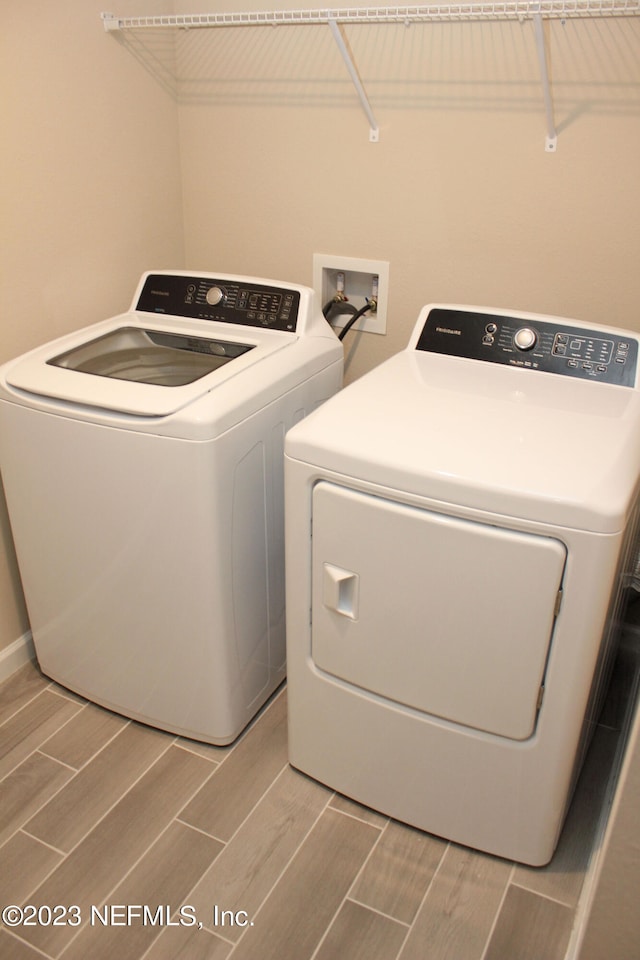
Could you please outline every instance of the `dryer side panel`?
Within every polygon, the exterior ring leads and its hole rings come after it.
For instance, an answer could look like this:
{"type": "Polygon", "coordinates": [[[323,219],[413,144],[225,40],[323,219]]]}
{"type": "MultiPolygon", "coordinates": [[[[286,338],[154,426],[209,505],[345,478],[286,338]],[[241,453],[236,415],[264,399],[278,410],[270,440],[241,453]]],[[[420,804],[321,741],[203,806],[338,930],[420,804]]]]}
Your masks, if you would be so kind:
{"type": "Polygon", "coordinates": [[[566,547],[557,540],[448,516],[362,493],[327,482],[319,482],[313,492],[312,601],[312,659],[318,669],[373,694],[441,719],[515,740],[524,740],[534,733],[540,691],[553,632],[557,602],[566,559],[566,547]]]}

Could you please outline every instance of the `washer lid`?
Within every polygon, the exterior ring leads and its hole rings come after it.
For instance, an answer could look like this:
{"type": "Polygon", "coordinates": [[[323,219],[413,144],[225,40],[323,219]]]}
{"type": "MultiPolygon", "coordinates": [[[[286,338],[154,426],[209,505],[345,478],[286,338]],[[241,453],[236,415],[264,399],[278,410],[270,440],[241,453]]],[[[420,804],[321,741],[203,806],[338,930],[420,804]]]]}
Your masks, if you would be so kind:
{"type": "Polygon", "coordinates": [[[162,417],[174,413],[259,361],[296,341],[297,335],[272,331],[227,329],[208,323],[206,337],[198,324],[149,323],[142,325],[136,315],[130,314],[111,319],[47,344],[25,355],[6,367],[5,378],[9,387],[42,397],[145,417],[162,417]]]}
{"type": "Polygon", "coordinates": [[[288,456],[340,474],[448,504],[557,525],[610,533],[623,529],[640,481],[640,394],[638,390],[565,378],[516,368],[409,350],[401,352],[342,391],[290,431],[285,442],[288,456]]]}
{"type": "Polygon", "coordinates": [[[127,326],[122,327],[63,353],[47,361],[49,365],[114,379],[172,387],[190,384],[254,348],[250,345],[127,326]]]}

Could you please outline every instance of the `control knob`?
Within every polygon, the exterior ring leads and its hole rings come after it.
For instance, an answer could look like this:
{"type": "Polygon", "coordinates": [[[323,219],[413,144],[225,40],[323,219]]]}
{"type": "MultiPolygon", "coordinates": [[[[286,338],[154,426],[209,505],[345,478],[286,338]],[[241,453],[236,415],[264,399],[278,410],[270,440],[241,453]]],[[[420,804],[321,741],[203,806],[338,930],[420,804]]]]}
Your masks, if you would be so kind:
{"type": "Polygon", "coordinates": [[[206,296],[206,300],[209,305],[214,306],[219,304],[225,300],[225,292],[219,286],[212,286],[207,291],[206,296]]]}
{"type": "Polygon", "coordinates": [[[517,348],[522,351],[526,351],[532,349],[535,345],[537,341],[537,334],[531,327],[523,327],[517,331],[514,337],[514,343],[517,348]]]}

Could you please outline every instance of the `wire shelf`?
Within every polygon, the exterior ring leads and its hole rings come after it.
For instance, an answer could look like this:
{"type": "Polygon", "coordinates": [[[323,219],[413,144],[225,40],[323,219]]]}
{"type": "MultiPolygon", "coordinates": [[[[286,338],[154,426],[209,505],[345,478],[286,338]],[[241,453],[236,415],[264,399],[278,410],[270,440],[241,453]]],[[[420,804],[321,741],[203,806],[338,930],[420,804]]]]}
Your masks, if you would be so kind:
{"type": "Polygon", "coordinates": [[[343,29],[348,23],[389,23],[440,22],[533,20],[541,77],[547,125],[545,148],[546,152],[556,152],[557,134],[554,122],[547,53],[542,21],[611,17],[640,17],[640,0],[500,0],[485,2],[475,2],[401,6],[326,8],[302,10],[283,10],[140,16],[122,18],[104,11],[101,16],[106,31],[131,30],[153,28],[177,28],[181,29],[223,27],[328,24],[352,81],[370,127],[369,138],[373,143],[379,141],[379,128],[343,29]]]}
{"type": "Polygon", "coordinates": [[[640,16],[640,0],[506,0],[499,2],[457,3],[401,6],[328,8],[301,10],[283,10],[140,16],[136,17],[122,17],[109,13],[101,13],[106,30],[120,30],[154,28],[198,28],[266,25],[347,23],[430,22],[451,22],[460,21],[529,19],[538,16],[547,19],[557,19],[640,16]]]}

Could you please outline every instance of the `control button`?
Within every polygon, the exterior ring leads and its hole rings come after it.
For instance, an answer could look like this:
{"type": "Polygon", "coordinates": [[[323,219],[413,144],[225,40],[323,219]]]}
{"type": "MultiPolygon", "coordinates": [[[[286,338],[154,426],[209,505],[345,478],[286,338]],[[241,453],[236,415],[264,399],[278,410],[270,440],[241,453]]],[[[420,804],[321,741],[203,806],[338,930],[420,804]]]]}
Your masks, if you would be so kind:
{"type": "Polygon", "coordinates": [[[214,306],[220,304],[225,298],[224,291],[220,287],[212,286],[207,290],[206,297],[207,304],[214,306]]]}
{"type": "Polygon", "coordinates": [[[596,368],[596,369],[598,373],[602,373],[606,372],[607,368],[605,364],[599,364],[596,368]]]}
{"type": "Polygon", "coordinates": [[[560,344],[566,344],[568,341],[568,336],[564,334],[558,334],[557,337],[557,342],[560,344]]]}
{"type": "Polygon", "coordinates": [[[488,334],[495,334],[497,331],[497,324],[493,322],[489,323],[485,326],[485,332],[488,334]]]}
{"type": "Polygon", "coordinates": [[[483,337],[482,343],[485,345],[492,345],[494,342],[494,337],[488,334],[483,337]]]}
{"type": "Polygon", "coordinates": [[[537,334],[532,328],[524,327],[517,331],[514,337],[514,343],[517,348],[522,351],[529,350],[534,347],[537,341],[537,334]]]}
{"type": "Polygon", "coordinates": [[[558,343],[555,347],[553,351],[554,355],[562,356],[566,354],[566,345],[558,343]]]}
{"type": "Polygon", "coordinates": [[[577,360],[572,359],[568,360],[567,365],[570,368],[578,368],[579,364],[577,360]]]}

